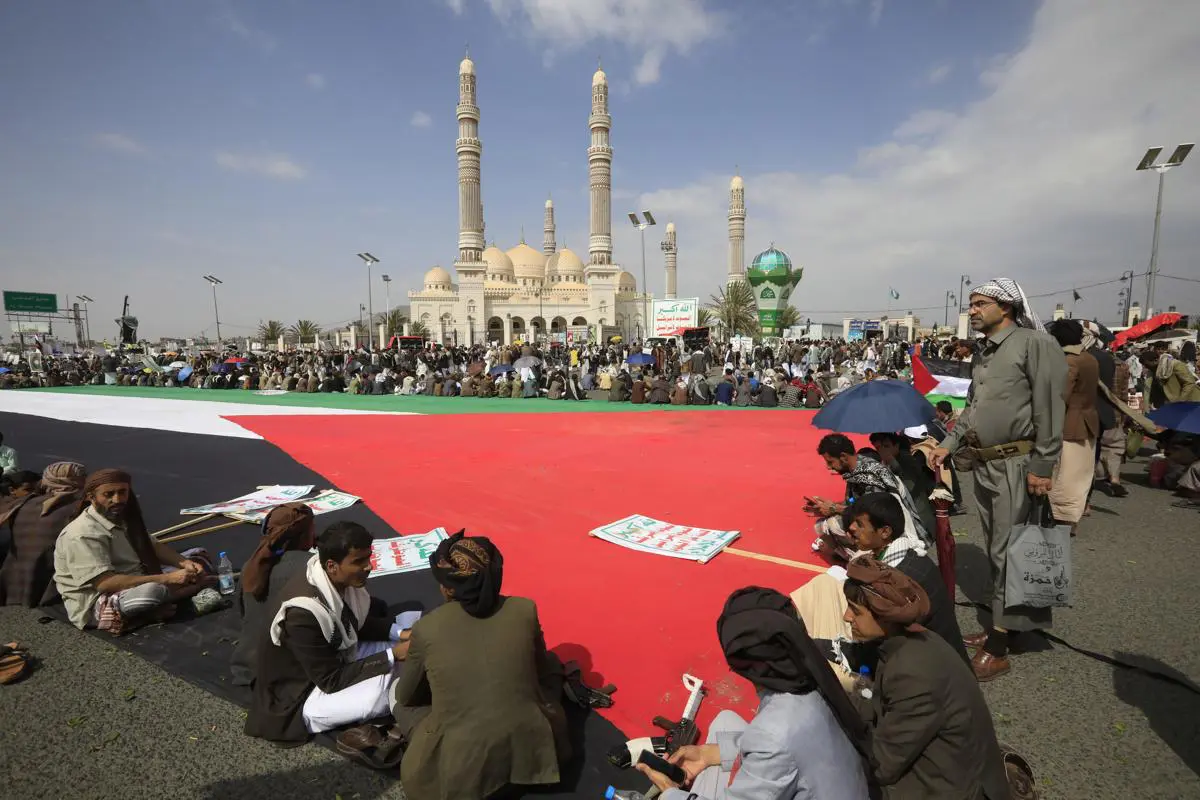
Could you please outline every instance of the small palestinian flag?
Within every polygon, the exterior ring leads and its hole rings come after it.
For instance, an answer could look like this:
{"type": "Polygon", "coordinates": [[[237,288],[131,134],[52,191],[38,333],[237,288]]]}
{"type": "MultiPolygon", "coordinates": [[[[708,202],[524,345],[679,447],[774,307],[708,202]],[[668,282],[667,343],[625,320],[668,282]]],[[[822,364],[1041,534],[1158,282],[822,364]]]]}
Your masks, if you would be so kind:
{"type": "Polygon", "coordinates": [[[968,395],[971,382],[971,362],[924,358],[914,355],[912,361],[913,386],[933,403],[943,399],[951,401],[955,406],[961,406],[968,395]]]}

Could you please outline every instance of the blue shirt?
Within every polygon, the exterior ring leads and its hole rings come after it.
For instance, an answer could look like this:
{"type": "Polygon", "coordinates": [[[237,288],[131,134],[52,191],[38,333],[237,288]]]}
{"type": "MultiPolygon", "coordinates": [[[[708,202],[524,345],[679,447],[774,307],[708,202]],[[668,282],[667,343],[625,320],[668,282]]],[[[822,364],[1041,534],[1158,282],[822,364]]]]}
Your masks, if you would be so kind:
{"type": "Polygon", "coordinates": [[[723,380],[717,384],[715,391],[715,395],[717,402],[725,404],[733,404],[734,388],[733,383],[723,380]]]}

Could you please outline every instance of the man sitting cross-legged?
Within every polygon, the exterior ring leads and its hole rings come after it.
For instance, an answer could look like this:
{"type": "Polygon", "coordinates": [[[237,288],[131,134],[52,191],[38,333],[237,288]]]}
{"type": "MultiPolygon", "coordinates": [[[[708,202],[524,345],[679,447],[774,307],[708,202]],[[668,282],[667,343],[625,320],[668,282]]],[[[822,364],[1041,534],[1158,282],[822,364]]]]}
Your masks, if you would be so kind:
{"type": "Polygon", "coordinates": [[[80,629],[91,626],[119,635],[134,624],[172,616],[175,602],[191,597],[216,581],[198,561],[188,559],[148,535],[129,474],[117,469],[103,469],[92,473],[86,480],[76,516],[63,529],[55,543],[54,578],[72,623],[80,629]]]}
{"type": "Polygon", "coordinates": [[[317,551],[303,572],[288,580],[274,608],[266,609],[271,621],[259,643],[257,671],[245,733],[284,745],[304,744],[309,735],[388,714],[388,690],[409,650],[408,636],[400,633],[392,619],[370,615],[371,598],[364,586],[371,572],[372,536],[363,526],[349,521],[332,524],[317,539],[317,551]]]}

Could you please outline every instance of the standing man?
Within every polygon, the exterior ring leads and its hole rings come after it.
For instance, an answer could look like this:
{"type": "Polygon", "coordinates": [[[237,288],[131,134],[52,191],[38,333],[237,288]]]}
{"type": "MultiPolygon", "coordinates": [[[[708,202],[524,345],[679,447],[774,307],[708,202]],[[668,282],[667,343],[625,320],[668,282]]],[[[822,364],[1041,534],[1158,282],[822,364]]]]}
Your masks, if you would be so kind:
{"type": "Polygon", "coordinates": [[[965,638],[968,645],[977,648],[971,665],[979,681],[990,681],[1012,669],[1008,657],[1010,633],[1049,628],[1052,622],[1051,609],[1006,605],[1004,594],[1010,528],[1027,520],[1035,496],[1042,503],[1052,488],[1051,478],[1062,448],[1067,364],[1061,348],[1056,341],[1044,333],[1021,288],[1011,279],[1001,277],[972,289],[969,305],[971,327],[984,336],[975,355],[969,405],[954,428],[931,455],[935,471],[948,456],[965,447],[975,460],[974,491],[991,565],[991,629],[965,638]]]}

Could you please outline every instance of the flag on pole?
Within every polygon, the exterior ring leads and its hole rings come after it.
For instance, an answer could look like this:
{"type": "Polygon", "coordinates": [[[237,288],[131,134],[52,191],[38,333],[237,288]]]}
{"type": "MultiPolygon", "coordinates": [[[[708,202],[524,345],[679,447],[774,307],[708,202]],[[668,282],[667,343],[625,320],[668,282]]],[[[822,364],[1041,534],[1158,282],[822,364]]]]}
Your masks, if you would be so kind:
{"type": "Polygon", "coordinates": [[[889,287],[890,296],[894,300],[900,299],[900,295],[893,287],[889,287]]]}

